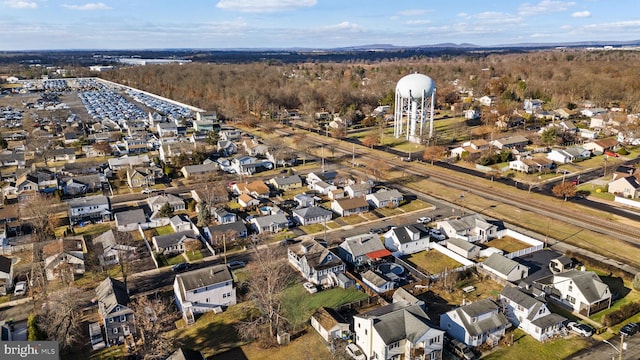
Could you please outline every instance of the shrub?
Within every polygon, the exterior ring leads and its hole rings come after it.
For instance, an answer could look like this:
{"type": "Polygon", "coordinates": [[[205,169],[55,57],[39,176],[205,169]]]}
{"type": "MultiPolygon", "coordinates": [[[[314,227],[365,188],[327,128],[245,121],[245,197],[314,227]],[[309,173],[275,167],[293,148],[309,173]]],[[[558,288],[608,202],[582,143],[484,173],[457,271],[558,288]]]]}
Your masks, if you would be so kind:
{"type": "Polygon", "coordinates": [[[630,153],[624,148],[622,148],[618,150],[617,153],[621,155],[627,155],[630,153]]]}
{"type": "Polygon", "coordinates": [[[609,327],[617,324],[623,321],[640,312],[640,302],[633,302],[624,305],[619,309],[611,312],[603,316],[602,321],[603,325],[609,327]]]}
{"type": "Polygon", "coordinates": [[[633,283],[633,288],[636,290],[640,290],[640,273],[638,273],[634,276],[633,283]]]}
{"type": "Polygon", "coordinates": [[[27,340],[30,341],[46,340],[46,338],[45,334],[41,331],[37,325],[37,316],[33,313],[29,315],[27,322],[27,340]]]}

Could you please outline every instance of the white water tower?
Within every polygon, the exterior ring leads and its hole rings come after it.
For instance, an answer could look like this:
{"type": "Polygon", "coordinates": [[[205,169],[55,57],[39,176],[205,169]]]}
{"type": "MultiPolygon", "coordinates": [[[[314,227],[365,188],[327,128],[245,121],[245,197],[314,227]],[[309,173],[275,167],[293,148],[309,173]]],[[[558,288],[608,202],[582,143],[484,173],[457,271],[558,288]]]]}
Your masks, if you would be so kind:
{"type": "Polygon", "coordinates": [[[434,81],[429,77],[425,75],[415,73],[403,77],[397,82],[395,97],[394,126],[394,135],[397,139],[403,136],[409,141],[415,143],[420,143],[423,137],[423,133],[426,122],[430,121],[429,132],[429,138],[433,137],[433,123],[435,96],[436,90],[434,81]]]}

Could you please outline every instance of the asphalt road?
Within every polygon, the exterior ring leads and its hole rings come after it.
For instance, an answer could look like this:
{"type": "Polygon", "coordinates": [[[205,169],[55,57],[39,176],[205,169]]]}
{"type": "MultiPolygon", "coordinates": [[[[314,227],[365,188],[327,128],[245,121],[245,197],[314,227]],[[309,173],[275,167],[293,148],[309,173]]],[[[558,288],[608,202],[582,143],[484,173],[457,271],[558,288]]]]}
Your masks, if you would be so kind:
{"type": "MultiPolygon", "coordinates": [[[[594,346],[583,350],[567,359],[573,360],[607,360],[620,359],[620,354],[618,350],[620,349],[620,337],[614,337],[609,342],[611,343],[600,342],[596,342],[594,346]]],[[[630,338],[625,338],[626,348],[622,352],[622,359],[640,359],[640,335],[636,335],[630,338]]]]}

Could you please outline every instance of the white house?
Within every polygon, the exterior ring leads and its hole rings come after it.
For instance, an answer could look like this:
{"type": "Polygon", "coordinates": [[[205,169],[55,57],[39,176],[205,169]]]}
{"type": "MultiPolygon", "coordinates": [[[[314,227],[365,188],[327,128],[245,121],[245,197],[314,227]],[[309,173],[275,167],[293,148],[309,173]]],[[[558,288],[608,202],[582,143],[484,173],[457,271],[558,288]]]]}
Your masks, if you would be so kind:
{"type": "Polygon", "coordinates": [[[272,215],[256,217],[252,218],[250,221],[254,228],[258,233],[274,233],[285,230],[289,227],[289,221],[284,213],[278,213],[272,215]]]}
{"type": "Polygon", "coordinates": [[[120,257],[125,256],[128,258],[134,258],[136,249],[135,247],[123,244],[118,244],[115,238],[114,232],[111,229],[106,232],[98,236],[93,239],[94,250],[98,255],[98,259],[101,266],[106,266],[118,264],[120,261],[120,257]]]}
{"type": "Polygon", "coordinates": [[[437,227],[443,231],[449,238],[457,238],[472,242],[479,241],[483,242],[498,237],[498,225],[487,222],[481,215],[473,213],[456,218],[439,221],[436,222],[437,227]]]}
{"type": "Polygon", "coordinates": [[[6,295],[13,286],[14,268],[15,258],[11,258],[0,255],[0,295],[6,295]]]}
{"type": "Polygon", "coordinates": [[[225,263],[191,271],[176,275],[173,286],[176,303],[179,309],[189,324],[193,321],[194,314],[215,311],[219,312],[232,305],[236,305],[236,291],[233,285],[233,278],[230,270],[225,263]]]}
{"type": "Polygon", "coordinates": [[[383,235],[385,247],[398,256],[408,255],[422,251],[427,250],[429,246],[430,239],[428,231],[422,224],[413,224],[410,225],[393,228],[383,235]]]}
{"type": "Polygon", "coordinates": [[[362,314],[354,315],[354,321],[355,343],[360,347],[368,359],[412,359],[416,353],[424,354],[424,359],[441,359],[444,339],[444,332],[431,325],[431,320],[420,306],[403,301],[399,301],[362,314]]]}
{"type": "Polygon", "coordinates": [[[378,235],[372,234],[362,234],[346,238],[339,246],[338,253],[341,259],[356,266],[360,266],[369,262],[383,257],[393,255],[384,246],[378,237],[378,235]]]}
{"type": "Polygon", "coordinates": [[[390,279],[384,275],[376,272],[372,270],[368,270],[361,274],[362,282],[367,285],[377,293],[382,293],[386,292],[395,288],[395,283],[390,279]]]}
{"type": "Polygon", "coordinates": [[[545,303],[523,292],[515,287],[507,286],[501,291],[500,298],[506,316],[513,325],[521,329],[538,341],[546,341],[561,333],[566,318],[560,315],[550,312],[545,303]]]}
{"type": "Polygon", "coordinates": [[[509,321],[500,311],[500,307],[492,300],[488,298],[459,307],[441,315],[440,320],[440,328],[447,332],[451,336],[456,339],[463,342],[469,346],[479,346],[483,344],[488,340],[497,343],[504,334],[507,328],[512,327],[509,321]]]}
{"type": "Polygon", "coordinates": [[[71,224],[75,224],[82,221],[107,221],[111,220],[110,203],[108,197],[101,195],[94,195],[96,196],[91,196],[73,199],[68,201],[68,214],[71,224]]]}
{"type": "Polygon", "coordinates": [[[390,207],[397,207],[403,199],[403,195],[399,191],[395,189],[389,190],[381,190],[377,192],[365,195],[365,198],[369,204],[377,208],[390,207]]]}
{"type": "Polygon", "coordinates": [[[369,211],[369,203],[365,199],[360,197],[357,197],[352,199],[348,198],[337,199],[331,202],[331,209],[337,213],[341,216],[348,216],[363,213],[369,211]]]}
{"type": "Polygon", "coordinates": [[[595,313],[611,306],[612,296],[611,292],[607,284],[602,281],[597,274],[591,271],[582,271],[574,269],[542,278],[534,282],[535,286],[540,288],[546,292],[552,299],[572,308],[574,311],[586,316],[590,316],[595,313]]]}
{"type": "Polygon", "coordinates": [[[449,238],[446,245],[448,249],[468,259],[475,259],[479,256],[480,252],[480,247],[475,244],[462,239],[452,238],[449,238]]]}
{"type": "Polygon", "coordinates": [[[337,282],[336,278],[338,274],[344,273],[345,269],[344,264],[340,258],[332,253],[324,246],[313,239],[308,239],[291,246],[287,249],[289,263],[300,272],[305,279],[317,285],[335,286],[337,282]]]}
{"type": "Polygon", "coordinates": [[[104,329],[107,346],[123,343],[126,336],[137,333],[136,332],[134,311],[128,306],[130,301],[127,288],[124,283],[118,280],[108,277],[99,284],[96,289],[96,297],[98,306],[98,310],[104,329]]]}
{"type": "Polygon", "coordinates": [[[319,223],[324,223],[332,220],[333,213],[329,210],[317,206],[307,207],[308,208],[294,209],[292,212],[292,217],[298,224],[303,225],[307,225],[319,223]]]}

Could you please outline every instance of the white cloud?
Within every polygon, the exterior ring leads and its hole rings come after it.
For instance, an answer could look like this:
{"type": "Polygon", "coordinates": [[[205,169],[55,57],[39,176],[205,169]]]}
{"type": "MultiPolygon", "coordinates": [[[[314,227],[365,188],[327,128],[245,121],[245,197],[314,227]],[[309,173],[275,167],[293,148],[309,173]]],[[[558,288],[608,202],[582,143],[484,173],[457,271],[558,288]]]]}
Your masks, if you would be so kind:
{"type": "Polygon", "coordinates": [[[230,10],[244,12],[251,12],[258,13],[282,11],[315,6],[318,0],[219,0],[215,7],[226,10],[230,10]]]}
{"type": "Polygon", "coordinates": [[[561,12],[565,11],[577,4],[574,2],[570,2],[551,0],[543,0],[535,4],[525,3],[521,4],[518,10],[519,15],[524,15],[528,16],[542,14],[546,13],[561,12]]]}
{"type": "Polygon", "coordinates": [[[460,17],[465,17],[469,16],[469,14],[464,12],[460,12],[462,13],[459,13],[455,16],[460,17]]]}
{"type": "Polygon", "coordinates": [[[38,7],[38,4],[35,2],[31,2],[19,0],[8,0],[4,2],[8,7],[20,9],[33,9],[38,7]]]}
{"type": "Polygon", "coordinates": [[[636,31],[640,30],[640,20],[635,20],[631,21],[624,21],[608,23],[594,24],[588,25],[584,28],[593,28],[600,29],[603,31],[624,30],[627,31],[636,31]]]}
{"type": "Polygon", "coordinates": [[[571,16],[576,18],[589,17],[591,16],[591,13],[588,11],[581,11],[577,12],[573,12],[571,16]]]}
{"type": "Polygon", "coordinates": [[[546,38],[551,36],[549,34],[539,33],[535,33],[530,35],[531,38],[546,38]]]}
{"type": "Polygon", "coordinates": [[[405,24],[410,25],[420,25],[433,23],[429,20],[408,20],[410,21],[406,21],[405,24]]]}
{"type": "Polygon", "coordinates": [[[495,24],[516,23],[524,21],[520,16],[516,16],[511,14],[499,12],[493,12],[489,11],[487,12],[482,12],[477,14],[471,15],[466,15],[464,18],[471,21],[474,21],[479,24],[495,24]]]}
{"type": "Polygon", "coordinates": [[[63,7],[72,10],[88,11],[89,10],[108,10],[112,8],[103,3],[86,3],[88,4],[80,5],[70,5],[66,4],[60,5],[63,7]]]}
{"type": "Polygon", "coordinates": [[[398,14],[400,16],[417,16],[426,14],[432,12],[431,10],[423,9],[411,9],[407,10],[399,11],[398,14]]]}
{"type": "Polygon", "coordinates": [[[330,25],[322,27],[323,30],[327,30],[332,31],[336,30],[338,31],[359,32],[361,32],[365,30],[362,26],[348,22],[349,21],[345,21],[338,24],[330,25]]]}

